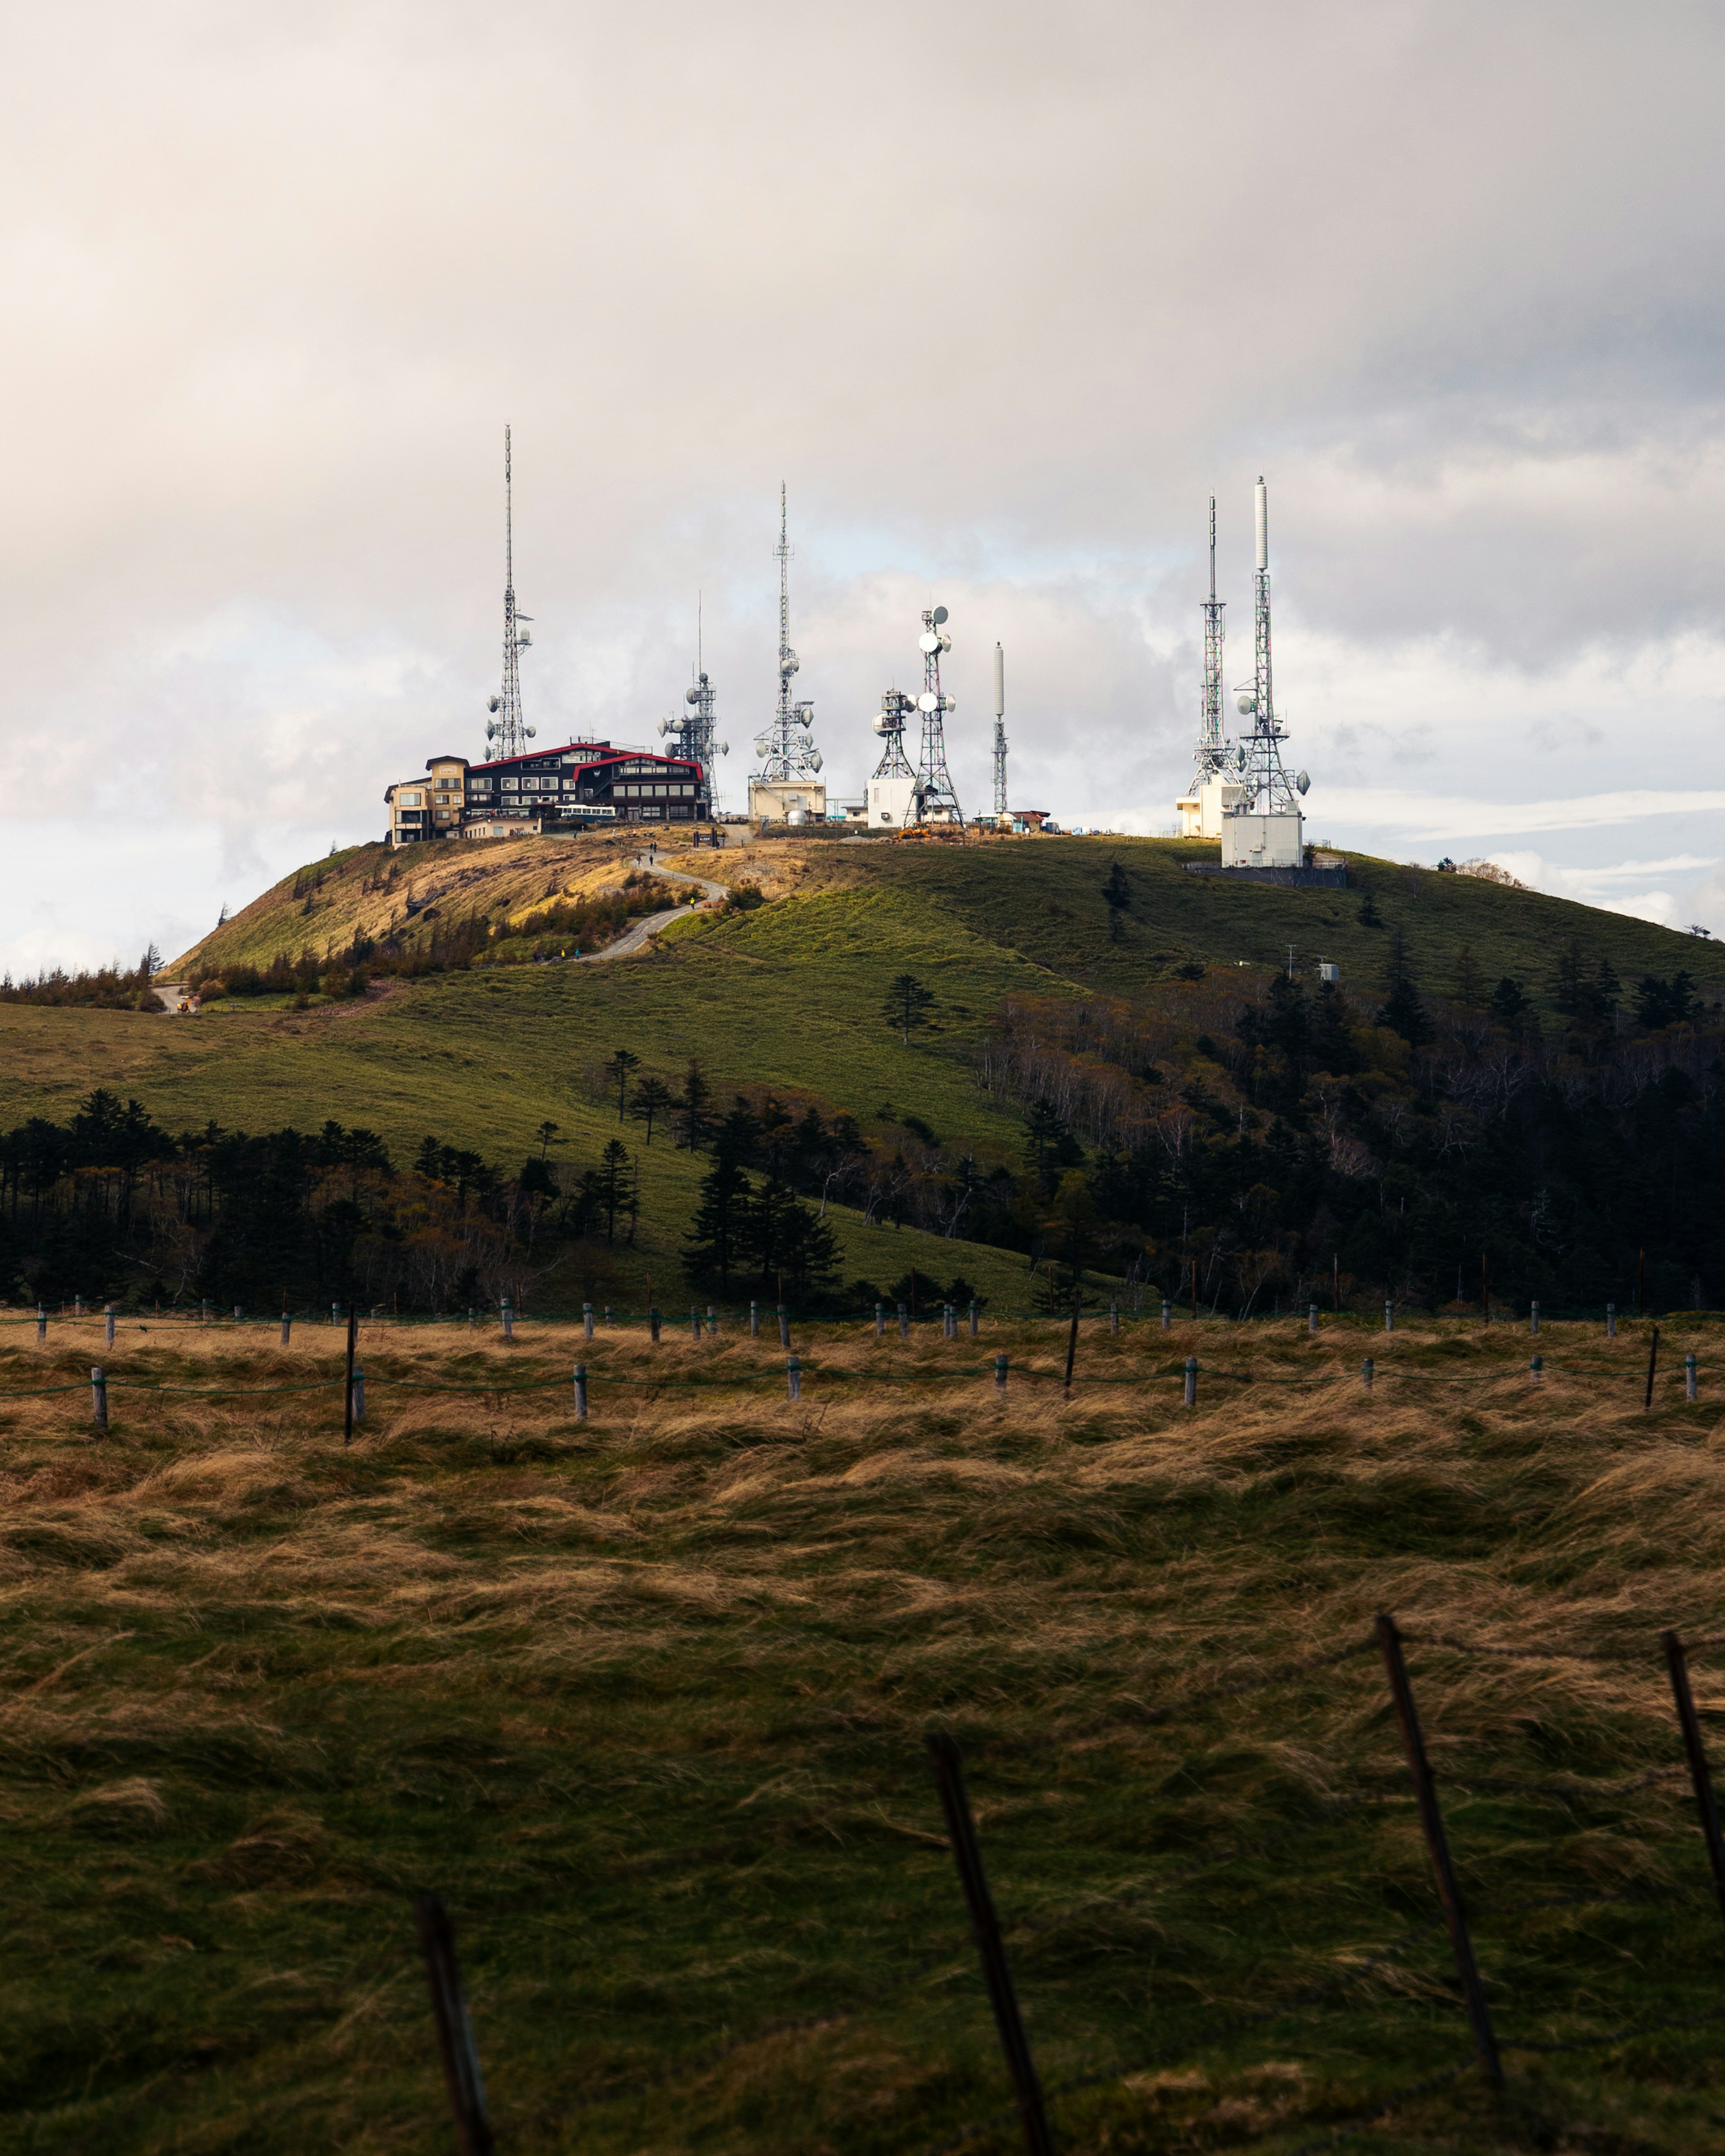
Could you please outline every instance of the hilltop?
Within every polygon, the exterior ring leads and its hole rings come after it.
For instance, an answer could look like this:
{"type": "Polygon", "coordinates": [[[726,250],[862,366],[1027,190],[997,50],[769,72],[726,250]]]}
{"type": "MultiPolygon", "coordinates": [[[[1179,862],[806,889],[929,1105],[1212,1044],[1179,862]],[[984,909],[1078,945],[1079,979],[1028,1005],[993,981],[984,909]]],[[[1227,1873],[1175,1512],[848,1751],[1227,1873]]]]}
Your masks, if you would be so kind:
{"type": "MultiPolygon", "coordinates": [[[[836,1238],[837,1283],[967,1280],[996,1308],[1045,1301],[1060,1271],[1249,1311],[1263,1301],[1409,1296],[1430,1305],[1481,1292],[1481,1254],[1497,1292],[1574,1304],[1634,1294],[1644,1250],[1646,1292],[1670,1302],[1716,1296],[1716,1065],[1725,952],[1706,942],[1517,888],[1363,859],[1348,891],[1233,885],[1188,870],[1217,850],[1194,841],[1051,838],[946,844],[793,837],[660,855],[661,870],[697,875],[730,891],[614,963],[554,963],[572,942],[543,925],[676,902],[688,886],[642,883],[631,838],[347,851],[299,870],[181,957],[188,981],[284,968],[280,993],[225,997],[192,1019],[0,1004],[11,1117],[64,1118],[94,1087],[137,1101],[165,1132],[354,1130],[396,1164],[481,1158],[500,1191],[540,1158],[552,1177],[547,1230],[574,1234],[563,1258],[533,1245],[542,1206],[531,1177],[512,1199],[542,1299],[706,1300],[712,1285],[684,1276],[684,1255],[713,1152],[623,1120],[607,1067],[619,1050],[674,1096],[695,1059],[719,1115],[747,1096],[749,1171],[799,1194],[836,1238]],[[593,1247],[591,1202],[571,1229],[572,1194],[614,1139],[627,1142],[639,1211],[593,1247]],[[908,1045],[882,1014],[890,983],[909,973],[933,1000],[908,1045]],[[1127,896],[1113,937],[1102,886],[1117,861],[1127,896]],[[1697,993],[1656,1010],[1644,996],[1688,976],[1697,993]],[[1340,990],[1316,988],[1319,958],[1340,965],[1340,990]]],[[[265,1272],[205,1274],[216,1296],[253,1303],[290,1285],[274,1260],[265,1272]]],[[[389,1238],[430,1231],[393,1218],[377,1224],[386,1293],[389,1238]]]]}

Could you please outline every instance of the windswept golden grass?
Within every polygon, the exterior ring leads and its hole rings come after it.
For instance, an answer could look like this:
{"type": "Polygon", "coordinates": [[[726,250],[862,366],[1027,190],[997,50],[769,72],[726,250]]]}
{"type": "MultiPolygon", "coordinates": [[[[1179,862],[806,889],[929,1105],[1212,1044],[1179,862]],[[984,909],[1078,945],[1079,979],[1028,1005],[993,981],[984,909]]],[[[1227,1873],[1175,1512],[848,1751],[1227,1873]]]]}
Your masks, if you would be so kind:
{"type": "Polygon", "coordinates": [[[1702,1400],[1685,1404],[1675,1337],[1652,1412],[1640,1407],[1645,1340],[1548,1326],[1537,1383],[1524,1334],[1132,1326],[1117,1340],[1089,1322],[1068,1401],[1058,1329],[986,1325],[978,1342],[827,1327],[798,1335],[804,1396],[790,1403],[777,1342],[531,1327],[511,1343],[454,1327],[366,1329],[368,1419],[344,1450],[337,1391],[146,1392],[127,1385],[295,1387],[335,1374],[337,1334],[176,1326],[0,1337],[0,1584],[8,1631],[0,1691],[8,1922],[1,2149],[451,2148],[408,1897],[436,1887],[454,1910],[501,2148],[921,2152],[976,2125],[978,2150],[1014,2146],[1005,2084],[922,1750],[927,1729],[956,1732],[1063,2150],[1292,2149],[1388,2093],[1465,2060],[1468,2046],[1369,1621],[1384,1607],[1399,1619],[1512,2082],[1498,2101],[1470,2072],[1392,2111],[1358,2148],[1719,2149],[1717,2023],[1553,2055],[1525,2050],[1724,2010],[1725,1953],[1657,1649],[1661,1627],[1725,1632],[1723,1385],[1702,1331],[1702,1400]],[[89,1364],[114,1379],[108,1434],[89,1426],[89,1364]],[[567,1380],[578,1358],[590,1372],[593,1417],[577,1424],[567,1380]],[[1178,1404],[1185,1354],[1204,1365],[1196,1410],[1178,1404]]]}

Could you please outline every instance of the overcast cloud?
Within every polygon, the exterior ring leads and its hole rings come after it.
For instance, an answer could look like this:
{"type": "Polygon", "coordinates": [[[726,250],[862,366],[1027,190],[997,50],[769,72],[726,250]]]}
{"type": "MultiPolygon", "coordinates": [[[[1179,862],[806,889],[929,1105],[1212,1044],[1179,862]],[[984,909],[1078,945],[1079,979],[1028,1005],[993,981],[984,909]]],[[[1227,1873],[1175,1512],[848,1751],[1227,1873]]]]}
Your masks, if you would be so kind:
{"type": "Polygon", "coordinates": [[[74,6],[13,20],[0,93],[1,652],[0,960],[15,970],[178,948],[306,854],[380,832],[382,787],[444,749],[478,755],[501,637],[502,424],[516,430],[517,592],[536,624],[523,695],[542,740],[576,727],[644,741],[686,685],[701,591],[736,803],[774,684],[777,486],[791,490],[793,634],[834,791],[860,791],[880,689],[914,677],[918,609],[936,597],[952,608],[954,773],[966,807],[985,803],[991,645],[1006,646],[1014,799],[1086,824],[1163,829],[1190,766],[1207,496],[1217,494],[1234,675],[1249,666],[1251,481],[1271,481],[1279,685],[1317,836],[1414,859],[1488,852],[1544,887],[1671,922],[1725,928],[1722,585],[1725,577],[1720,104],[1725,18],[1692,6],[1241,5],[377,6],[74,6]]]}

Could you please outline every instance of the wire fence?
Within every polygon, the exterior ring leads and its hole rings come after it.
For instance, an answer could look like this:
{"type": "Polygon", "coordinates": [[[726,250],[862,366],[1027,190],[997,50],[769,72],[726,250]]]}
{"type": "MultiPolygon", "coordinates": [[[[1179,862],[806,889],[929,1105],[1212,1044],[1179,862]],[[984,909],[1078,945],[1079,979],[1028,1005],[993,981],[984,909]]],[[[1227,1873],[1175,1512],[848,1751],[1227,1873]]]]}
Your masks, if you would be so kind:
{"type": "MultiPolygon", "coordinates": [[[[1243,2038],[1270,2035],[1296,2016],[1339,2009],[1357,2018],[1394,2011],[1399,1995],[1361,1995],[1373,1978],[1410,1966],[1409,1952],[1445,1931],[1455,1972],[1453,1989],[1425,1980],[1424,1997],[1450,2001],[1471,2039],[1463,2055],[1378,2091],[1288,2145],[1288,2156],[1306,2156],[1342,2145],[1410,2105],[1473,2077],[1495,2092],[1508,2091],[1504,2058],[1546,2059],[1609,2051],[1643,2040],[1708,2029],[1725,2021],[1725,2007],[1709,2004],[1659,2020],[1612,2019],[1593,1970],[1584,1978],[1584,2012],[1608,2021],[1571,2036],[1498,2028],[1517,2007],[1516,1983],[1526,1957],[1512,1948],[1501,1954],[1507,1972],[1488,1983],[1475,1956],[1474,1930],[1480,1919],[1507,1921],[1558,1910],[1660,1909],[1714,1897],[1725,1917],[1725,1856],[1708,1763],[1697,1738],[1687,1670],[1690,1656],[1725,1644],[1725,1635],[1685,1642],[1670,1630],[1660,1640],[1686,1757],[1625,1779],[1506,1780],[1446,1769],[1443,1784],[1453,1794],[1491,1788],[1609,1805],[1631,1793],[1688,1774],[1711,1878],[1599,1892],[1464,1901],[1406,1658],[1409,1648],[1470,1657],[1591,1663],[1614,1672],[1654,1664],[1647,1647],[1524,1649],[1443,1635],[1406,1634],[1384,1613],[1368,1636],[1245,1677],[1189,1689],[1171,1713],[1255,1690],[1291,1687],[1378,1654],[1406,1755],[1406,1779],[1399,1789],[1344,1794],[1257,1837],[1228,1844],[1183,1865],[1165,1866],[1051,1910],[1020,1912],[1003,1922],[988,1884],[957,1747],[944,1732],[931,1734],[928,1751],[972,1935],[968,1950],[957,1937],[891,1979],[833,2007],[772,2020],[646,2075],[590,2091],[578,2111],[665,2094],[757,2045],[834,2028],[872,2013],[973,1957],[979,1960],[1007,2086],[999,2107],[948,2131],[913,2156],[949,2156],[1015,2128],[1030,2156],[1054,2156],[1056,2126],[1074,2100],[1217,2054],[1243,2038]],[[1046,2082],[1039,2075],[1013,1964],[1026,1943],[1255,1857],[1281,1854],[1308,1840],[1318,1826],[1387,1802],[1415,1806],[1435,1891],[1435,1905],[1393,1936],[1344,1951],[1345,1965],[1260,2004],[1231,2007],[1129,2057],[1116,2056],[1046,2082]]],[[[489,2150],[492,2134],[450,1927],[435,1897],[417,1904],[445,2079],[463,2149],[489,2150]]],[[[1385,2058],[1383,2037],[1372,2039],[1374,2056],[1385,2058]]]]}

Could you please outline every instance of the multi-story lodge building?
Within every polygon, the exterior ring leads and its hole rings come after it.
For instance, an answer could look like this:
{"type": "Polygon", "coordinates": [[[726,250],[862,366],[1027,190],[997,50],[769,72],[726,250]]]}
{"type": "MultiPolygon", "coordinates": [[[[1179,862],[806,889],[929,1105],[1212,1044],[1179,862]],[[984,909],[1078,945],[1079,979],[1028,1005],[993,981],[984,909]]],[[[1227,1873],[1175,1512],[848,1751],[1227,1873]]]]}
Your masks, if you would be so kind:
{"type": "Polygon", "coordinates": [[[386,790],[391,844],[454,836],[476,839],[564,834],[596,824],[687,823],[711,817],[708,778],[700,762],[599,742],[582,742],[477,765],[453,754],[429,758],[426,778],[400,781],[386,790]]]}

